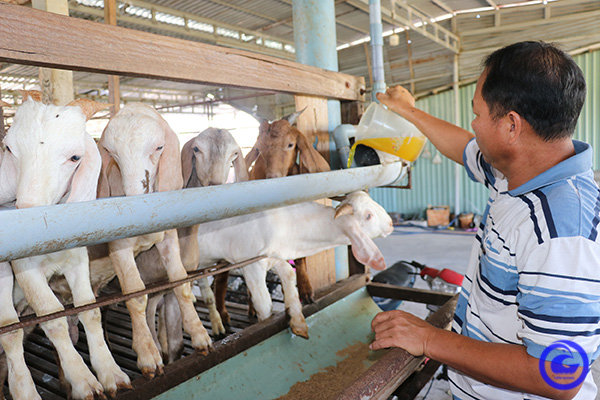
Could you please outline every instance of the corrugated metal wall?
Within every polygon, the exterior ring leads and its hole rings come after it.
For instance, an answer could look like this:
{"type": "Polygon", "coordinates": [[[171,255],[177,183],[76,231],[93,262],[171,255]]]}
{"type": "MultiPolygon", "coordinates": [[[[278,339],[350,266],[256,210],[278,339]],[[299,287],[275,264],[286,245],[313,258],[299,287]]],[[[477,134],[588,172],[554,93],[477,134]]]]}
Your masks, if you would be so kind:
{"type": "MultiPolygon", "coordinates": [[[[413,165],[412,189],[375,188],[370,191],[371,196],[389,212],[401,212],[407,217],[416,215],[423,216],[427,205],[450,205],[453,212],[455,208],[455,164],[441,155],[429,142],[420,158],[413,165]]],[[[584,72],[588,90],[586,102],[576,129],[575,138],[590,143],[594,148],[594,170],[600,170],[600,50],[573,57],[584,72]]],[[[483,212],[488,196],[488,192],[483,185],[472,182],[461,167],[460,176],[460,212],[473,212],[479,214],[483,212]]],[[[417,107],[439,118],[454,122],[454,96],[451,90],[418,100],[417,107]]],[[[459,89],[461,113],[459,122],[462,127],[471,131],[470,124],[473,118],[471,102],[475,89],[475,83],[459,89]]]]}

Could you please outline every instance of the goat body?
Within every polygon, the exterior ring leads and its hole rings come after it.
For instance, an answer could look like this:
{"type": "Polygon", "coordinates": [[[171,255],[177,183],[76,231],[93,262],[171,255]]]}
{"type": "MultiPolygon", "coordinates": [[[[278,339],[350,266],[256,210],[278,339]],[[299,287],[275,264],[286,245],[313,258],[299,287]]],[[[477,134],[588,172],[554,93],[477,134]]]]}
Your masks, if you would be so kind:
{"type": "MultiPolygon", "coordinates": [[[[226,129],[209,128],[190,140],[182,147],[181,158],[183,179],[186,187],[193,187],[217,185],[226,183],[230,168],[233,164],[236,181],[247,181],[248,177],[241,149],[233,137],[226,129]]],[[[183,348],[183,338],[181,334],[181,316],[173,299],[173,295],[171,291],[150,297],[146,314],[149,326],[155,326],[156,309],[159,308],[159,335],[152,329],[155,342],[162,352],[164,362],[171,362],[179,358],[183,348]],[[160,300],[164,294],[164,300],[160,300]]],[[[198,225],[177,229],[180,246],[182,263],[188,272],[197,269],[199,258],[197,237],[198,225]]],[[[158,255],[154,248],[140,254],[136,259],[143,281],[147,283],[166,279],[164,269],[157,265],[158,255]]],[[[199,282],[203,297],[209,308],[213,335],[225,334],[225,329],[220,316],[215,307],[215,299],[207,279],[201,279],[199,282]]]]}
{"type": "MultiPolygon", "coordinates": [[[[163,118],[152,107],[139,103],[130,103],[120,110],[109,122],[98,144],[102,158],[102,167],[98,188],[98,197],[140,194],[181,189],[183,185],[179,144],[177,137],[163,118]]],[[[153,246],[157,249],[170,281],[186,278],[187,274],[181,260],[178,236],[175,228],[159,233],[113,241],[108,244],[109,256],[124,294],[144,289],[145,285],[140,276],[135,260],[136,254],[153,246]]],[[[157,373],[162,373],[163,362],[146,320],[147,295],[126,302],[132,321],[133,347],[138,356],[138,366],[145,376],[151,378],[157,373]]],[[[184,284],[173,289],[182,313],[184,329],[191,335],[193,347],[206,353],[211,343],[211,339],[203,326],[193,305],[193,297],[190,284],[184,284]]],[[[92,275],[97,274],[92,263],[92,275]]]]}
{"type": "Polygon", "coordinates": [[[293,270],[286,260],[309,256],[337,246],[351,244],[354,255],[360,262],[379,270],[386,268],[383,256],[371,238],[389,235],[392,231],[392,221],[388,214],[364,192],[356,192],[348,195],[337,209],[313,202],[309,202],[200,224],[198,229],[199,261],[200,268],[206,267],[222,260],[232,263],[240,262],[263,254],[268,258],[249,265],[241,269],[251,294],[259,319],[262,320],[270,316],[272,308],[270,296],[264,284],[267,270],[274,267],[282,280],[285,304],[291,318],[290,325],[292,332],[304,337],[308,337],[307,328],[302,313],[293,270]]]}
{"type": "MultiPolygon", "coordinates": [[[[304,134],[292,125],[304,110],[302,110],[272,122],[263,121],[259,128],[259,134],[256,143],[246,157],[246,165],[250,170],[249,175],[251,180],[260,179],[266,179],[298,174],[331,171],[328,163],[314,148],[304,134]]],[[[314,294],[308,274],[305,258],[295,259],[298,289],[300,298],[309,303],[314,302],[314,294]]],[[[225,287],[216,286],[219,313],[224,317],[228,317],[224,304],[219,303],[224,296],[225,287]]]]}

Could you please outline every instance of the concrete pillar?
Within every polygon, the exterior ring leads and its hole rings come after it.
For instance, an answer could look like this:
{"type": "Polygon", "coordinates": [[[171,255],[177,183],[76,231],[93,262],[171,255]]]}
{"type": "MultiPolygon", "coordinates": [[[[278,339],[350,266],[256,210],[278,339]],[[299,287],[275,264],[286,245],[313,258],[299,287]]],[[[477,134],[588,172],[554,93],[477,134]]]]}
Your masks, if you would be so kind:
{"type": "MultiPolygon", "coordinates": [[[[294,39],[296,54],[296,61],[306,65],[310,65],[333,71],[339,71],[337,54],[336,23],[334,0],[293,0],[293,13],[294,39]]],[[[327,100],[330,159],[331,169],[340,169],[340,163],[333,138],[333,131],[341,122],[341,110],[339,100],[327,100]]],[[[340,280],[348,277],[348,253],[347,246],[335,248],[335,258],[336,280],[340,280]]]]}
{"type": "MultiPolygon", "coordinates": [[[[296,61],[303,64],[310,65],[333,71],[339,71],[338,65],[335,14],[334,0],[293,0],[293,11],[294,39],[296,54],[296,61]]],[[[340,169],[339,161],[332,135],[333,131],[341,122],[340,102],[336,100],[328,100],[328,125],[330,136],[329,144],[330,152],[330,162],[333,169],[340,169]]]]}

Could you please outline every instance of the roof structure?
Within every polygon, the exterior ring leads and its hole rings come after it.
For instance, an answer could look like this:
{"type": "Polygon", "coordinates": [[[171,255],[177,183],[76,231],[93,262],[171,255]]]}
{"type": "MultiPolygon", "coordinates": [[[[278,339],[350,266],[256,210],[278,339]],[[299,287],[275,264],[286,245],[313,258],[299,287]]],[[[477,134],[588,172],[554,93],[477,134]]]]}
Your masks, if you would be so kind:
{"type": "MultiPolygon", "coordinates": [[[[492,50],[520,40],[542,40],[558,43],[565,51],[575,54],[600,49],[600,30],[597,22],[600,16],[600,0],[544,0],[515,3],[516,0],[381,0],[384,40],[384,62],[385,80],[388,85],[402,84],[419,97],[452,88],[456,68],[459,83],[473,82],[479,74],[481,58],[492,50]]],[[[190,40],[262,53],[291,60],[295,59],[292,0],[117,0],[117,22],[119,26],[190,40]]],[[[174,110],[209,110],[216,100],[225,101],[249,112],[259,97],[276,105],[292,104],[291,96],[200,85],[126,77],[120,80],[122,101],[147,101],[163,111],[174,110]]],[[[369,0],[335,0],[338,71],[365,78],[367,89],[371,88],[369,20],[369,0]]],[[[4,100],[11,101],[17,90],[37,86],[38,68],[24,65],[6,64],[0,66],[0,86],[4,100]]],[[[74,84],[78,96],[101,98],[107,94],[106,76],[82,72],[74,72],[74,84]]],[[[72,17],[104,22],[104,0],[69,0],[69,12],[72,17]]]]}

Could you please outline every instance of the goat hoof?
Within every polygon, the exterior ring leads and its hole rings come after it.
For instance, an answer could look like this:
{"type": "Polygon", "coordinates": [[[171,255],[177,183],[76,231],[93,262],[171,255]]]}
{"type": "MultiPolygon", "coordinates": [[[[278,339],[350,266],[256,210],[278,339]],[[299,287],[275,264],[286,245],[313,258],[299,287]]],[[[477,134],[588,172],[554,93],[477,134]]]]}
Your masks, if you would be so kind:
{"type": "Polygon", "coordinates": [[[313,293],[309,293],[305,294],[300,296],[300,297],[302,304],[311,304],[315,303],[315,298],[313,293]]]}
{"type": "Polygon", "coordinates": [[[205,356],[209,354],[209,350],[212,349],[212,346],[208,346],[210,347],[198,348],[196,350],[200,355],[205,356]]]}
{"type": "Polygon", "coordinates": [[[298,327],[294,328],[291,328],[293,334],[308,340],[309,338],[308,332],[308,328],[306,327],[298,327]]]}
{"type": "Polygon", "coordinates": [[[155,376],[159,375],[163,375],[164,373],[163,367],[159,365],[158,364],[155,368],[149,367],[142,368],[141,371],[142,374],[145,378],[150,380],[154,378],[155,376]]]}

